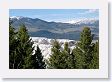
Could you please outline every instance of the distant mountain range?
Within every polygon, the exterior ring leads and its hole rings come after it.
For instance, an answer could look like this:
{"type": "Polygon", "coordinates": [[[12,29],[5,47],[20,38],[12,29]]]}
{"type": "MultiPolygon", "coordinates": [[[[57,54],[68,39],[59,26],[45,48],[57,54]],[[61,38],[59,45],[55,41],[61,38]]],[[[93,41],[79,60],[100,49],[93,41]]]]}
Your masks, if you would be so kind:
{"type": "Polygon", "coordinates": [[[92,32],[93,35],[94,33],[94,39],[98,39],[99,37],[99,20],[96,19],[92,20],[88,19],[79,21],[76,22],[71,24],[72,23],[68,23],[54,22],[49,22],[36,18],[22,17],[18,17],[14,16],[16,17],[11,17],[10,16],[9,21],[13,21],[13,22],[12,26],[17,30],[21,24],[25,24],[25,26],[26,26],[31,37],[42,37],[51,38],[66,39],[79,40],[80,34],[81,30],[82,32],[83,27],[87,26],[90,27],[90,28],[92,32]]]}

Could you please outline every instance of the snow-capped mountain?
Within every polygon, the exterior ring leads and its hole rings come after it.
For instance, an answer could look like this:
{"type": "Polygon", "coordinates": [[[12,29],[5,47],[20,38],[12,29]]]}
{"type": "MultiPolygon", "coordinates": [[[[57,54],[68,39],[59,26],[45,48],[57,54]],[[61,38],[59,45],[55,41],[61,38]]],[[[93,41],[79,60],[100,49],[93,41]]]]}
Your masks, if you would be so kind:
{"type": "Polygon", "coordinates": [[[19,20],[23,18],[27,18],[28,17],[18,16],[11,16],[10,18],[11,20],[15,19],[19,20]]]}
{"type": "Polygon", "coordinates": [[[76,24],[80,24],[78,25],[83,24],[92,24],[100,20],[96,19],[92,19],[94,18],[89,19],[85,18],[87,19],[81,19],[75,20],[71,20],[65,23],[76,24]]]}
{"type": "Polygon", "coordinates": [[[82,20],[75,23],[76,24],[80,24],[78,25],[83,24],[94,24],[98,22],[100,20],[96,19],[84,19],[86,20],[82,20]]]}
{"type": "Polygon", "coordinates": [[[94,39],[98,39],[99,29],[99,20],[93,19],[95,20],[85,19],[84,19],[76,21],[75,22],[74,24],[72,20],[72,25],[69,21],[69,23],[53,22],[49,22],[42,20],[38,18],[20,17],[22,16],[14,16],[9,18],[11,22],[12,20],[13,22],[12,26],[16,29],[18,29],[21,24],[25,24],[25,25],[27,28],[31,37],[40,37],[53,38],[68,39],[73,39],[78,40],[80,36],[80,32],[82,31],[83,27],[87,26],[90,27],[90,28],[92,32],[95,36],[94,39]]]}

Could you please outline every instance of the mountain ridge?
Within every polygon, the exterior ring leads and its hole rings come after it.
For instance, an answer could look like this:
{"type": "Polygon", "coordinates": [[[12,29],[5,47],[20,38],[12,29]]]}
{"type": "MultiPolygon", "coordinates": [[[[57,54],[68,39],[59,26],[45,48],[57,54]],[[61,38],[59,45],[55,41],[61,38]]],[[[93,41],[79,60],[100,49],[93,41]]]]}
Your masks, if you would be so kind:
{"type": "Polygon", "coordinates": [[[79,39],[80,35],[81,30],[82,32],[83,27],[87,26],[90,27],[90,28],[92,32],[98,40],[98,36],[95,35],[99,35],[99,20],[94,20],[94,22],[88,21],[88,23],[87,23],[83,21],[82,20],[82,24],[81,21],[77,22],[74,24],[67,23],[57,22],[50,22],[37,18],[24,17],[20,16],[18,17],[14,16],[16,17],[9,17],[9,20],[12,21],[13,21],[12,27],[13,26],[17,31],[18,29],[21,24],[25,24],[25,26],[26,26],[31,37],[37,36],[37,37],[41,36],[39,37],[55,38],[59,38],[72,39],[79,39]]]}

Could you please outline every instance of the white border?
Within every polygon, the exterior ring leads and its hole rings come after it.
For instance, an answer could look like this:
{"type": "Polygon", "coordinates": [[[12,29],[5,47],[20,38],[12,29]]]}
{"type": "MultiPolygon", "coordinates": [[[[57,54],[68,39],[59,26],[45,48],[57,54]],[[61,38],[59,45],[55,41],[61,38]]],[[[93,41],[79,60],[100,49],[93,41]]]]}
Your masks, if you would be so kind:
{"type": "Polygon", "coordinates": [[[108,78],[108,5],[106,0],[2,0],[0,4],[0,18],[2,19],[0,22],[1,22],[0,27],[0,39],[1,37],[0,44],[0,75],[4,78],[108,78]],[[100,36],[99,43],[99,63],[99,69],[9,69],[9,28],[8,30],[9,22],[9,9],[99,9],[99,30],[99,38],[100,36]]]}

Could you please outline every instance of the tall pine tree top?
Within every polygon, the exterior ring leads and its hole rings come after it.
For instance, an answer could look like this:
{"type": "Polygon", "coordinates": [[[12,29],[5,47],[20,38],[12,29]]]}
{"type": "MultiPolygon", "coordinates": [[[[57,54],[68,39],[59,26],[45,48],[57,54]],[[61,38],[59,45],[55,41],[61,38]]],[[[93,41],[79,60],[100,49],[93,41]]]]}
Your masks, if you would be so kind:
{"type": "Polygon", "coordinates": [[[31,39],[30,38],[29,33],[28,35],[28,30],[27,30],[25,25],[23,24],[22,24],[19,29],[18,32],[17,37],[19,41],[18,51],[20,52],[18,52],[21,58],[22,64],[21,63],[22,66],[20,67],[27,69],[29,68],[32,69],[32,63],[31,56],[33,52],[34,48],[32,47],[33,45],[33,43],[31,39]]]}
{"type": "Polygon", "coordinates": [[[30,37],[29,38],[28,30],[27,30],[25,25],[23,24],[22,24],[19,29],[18,34],[18,38],[20,38],[20,41],[24,43],[28,41],[30,37]]]}
{"type": "Polygon", "coordinates": [[[84,27],[83,31],[81,32],[80,41],[80,42],[82,46],[82,48],[86,48],[85,49],[90,45],[92,41],[92,37],[90,28],[88,27],[84,27]]]}
{"type": "Polygon", "coordinates": [[[90,67],[88,67],[91,62],[92,57],[93,47],[91,44],[92,44],[92,38],[91,31],[89,27],[84,27],[83,31],[81,33],[80,37],[80,41],[77,43],[76,48],[74,48],[73,52],[75,57],[76,67],[76,68],[81,69],[86,69],[90,67]]]}
{"type": "Polygon", "coordinates": [[[33,63],[32,64],[35,70],[36,69],[45,69],[46,67],[45,61],[42,55],[40,48],[39,49],[38,44],[35,51],[35,53],[36,54],[32,55],[32,59],[33,63]]]}

